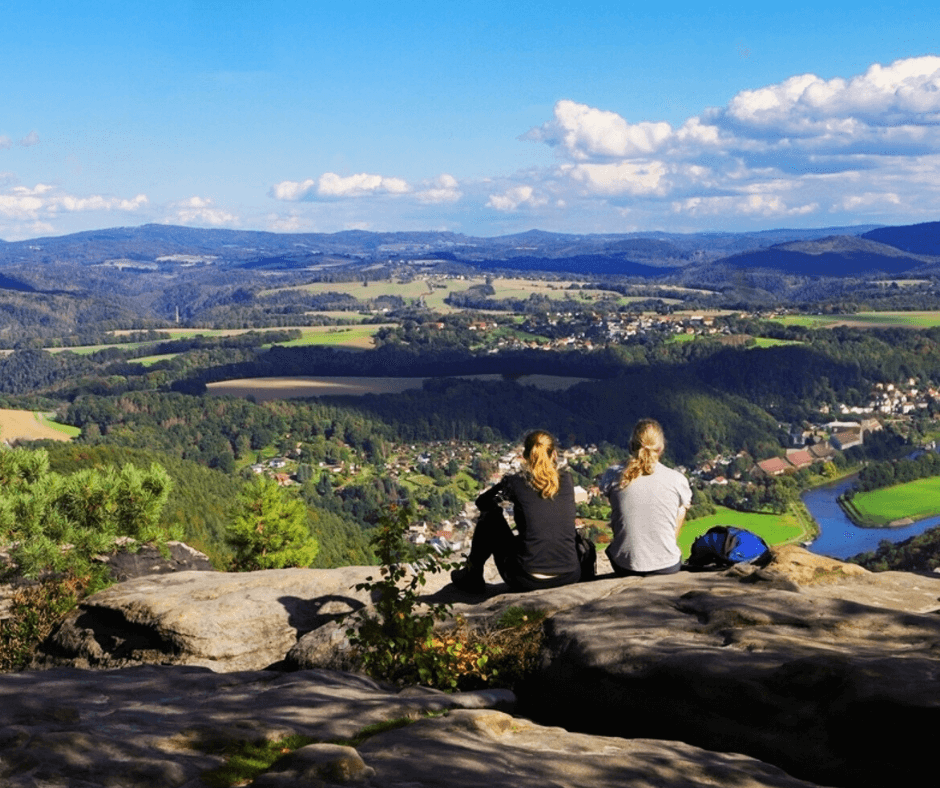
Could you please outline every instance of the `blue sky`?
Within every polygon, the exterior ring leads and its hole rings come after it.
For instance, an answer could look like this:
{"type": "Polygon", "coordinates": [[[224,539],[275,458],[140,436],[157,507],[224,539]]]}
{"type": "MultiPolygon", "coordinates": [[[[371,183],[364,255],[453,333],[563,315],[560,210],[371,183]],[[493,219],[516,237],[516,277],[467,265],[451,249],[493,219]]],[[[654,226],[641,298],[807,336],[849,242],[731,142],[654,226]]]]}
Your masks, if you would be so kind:
{"type": "Polygon", "coordinates": [[[0,40],[0,239],[11,240],[147,222],[280,231],[445,230],[490,236],[536,228],[561,232],[700,231],[937,221],[940,209],[940,3],[792,3],[769,11],[749,3],[514,2],[315,2],[225,0],[113,3],[50,2],[5,7],[0,40]]]}

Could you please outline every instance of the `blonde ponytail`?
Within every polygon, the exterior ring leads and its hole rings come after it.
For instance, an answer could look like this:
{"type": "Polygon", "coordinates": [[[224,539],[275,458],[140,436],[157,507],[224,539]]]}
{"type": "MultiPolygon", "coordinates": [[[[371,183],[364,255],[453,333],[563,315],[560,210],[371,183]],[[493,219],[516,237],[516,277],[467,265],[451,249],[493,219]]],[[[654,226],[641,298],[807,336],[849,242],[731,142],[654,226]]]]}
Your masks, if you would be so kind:
{"type": "Polygon", "coordinates": [[[554,498],[560,487],[559,474],[556,465],[556,457],[557,453],[554,440],[549,433],[542,431],[535,431],[528,434],[525,439],[523,455],[526,461],[526,476],[531,486],[537,490],[542,498],[554,498]]]}
{"type": "Polygon", "coordinates": [[[650,475],[663,452],[665,447],[664,434],[659,423],[651,419],[644,419],[639,421],[635,427],[631,438],[630,447],[631,457],[621,475],[619,485],[620,489],[624,488],[641,475],[650,475]]]}

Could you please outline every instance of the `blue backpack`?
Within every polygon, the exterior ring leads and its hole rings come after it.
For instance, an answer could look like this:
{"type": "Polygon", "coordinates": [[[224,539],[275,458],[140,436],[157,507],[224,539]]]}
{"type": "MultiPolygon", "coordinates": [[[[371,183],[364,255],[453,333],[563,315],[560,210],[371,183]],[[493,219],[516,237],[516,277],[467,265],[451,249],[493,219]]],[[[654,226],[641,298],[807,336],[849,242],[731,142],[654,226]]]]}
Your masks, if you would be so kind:
{"type": "Polygon", "coordinates": [[[747,530],[731,526],[715,526],[694,540],[686,566],[690,568],[703,568],[713,565],[722,568],[741,563],[766,566],[773,557],[768,545],[761,537],[747,530]]]}

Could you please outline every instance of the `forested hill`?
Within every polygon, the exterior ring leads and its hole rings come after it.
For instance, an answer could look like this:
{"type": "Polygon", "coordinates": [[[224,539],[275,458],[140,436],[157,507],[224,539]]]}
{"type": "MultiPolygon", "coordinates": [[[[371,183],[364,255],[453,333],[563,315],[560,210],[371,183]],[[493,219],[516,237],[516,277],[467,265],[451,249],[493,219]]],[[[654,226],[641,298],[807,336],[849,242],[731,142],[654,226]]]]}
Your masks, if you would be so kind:
{"type": "MultiPolygon", "coordinates": [[[[382,233],[347,231],[331,234],[295,234],[196,228],[153,224],[130,228],[116,228],[0,244],[0,268],[42,264],[99,265],[109,261],[127,268],[137,265],[151,266],[158,263],[177,267],[181,264],[254,265],[267,260],[285,267],[315,264],[318,257],[334,257],[354,263],[436,257],[472,264],[521,270],[587,272],[635,276],[648,276],[667,269],[719,260],[732,255],[765,249],[781,244],[838,236],[857,236],[872,227],[764,231],[753,233],[699,233],[695,234],[643,233],[571,235],[538,231],[494,238],[471,237],[449,232],[416,232],[382,233]]],[[[921,254],[939,253],[920,249],[921,254]]]]}

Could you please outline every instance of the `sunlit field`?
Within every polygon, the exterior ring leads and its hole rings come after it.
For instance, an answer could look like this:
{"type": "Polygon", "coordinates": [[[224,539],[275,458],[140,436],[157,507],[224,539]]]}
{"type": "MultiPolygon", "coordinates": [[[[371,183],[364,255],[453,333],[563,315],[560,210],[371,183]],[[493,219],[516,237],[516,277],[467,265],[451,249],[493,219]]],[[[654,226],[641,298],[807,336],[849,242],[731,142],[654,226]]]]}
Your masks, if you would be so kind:
{"type": "Polygon", "coordinates": [[[849,505],[862,525],[880,526],[889,525],[897,521],[913,521],[940,514],[940,477],[930,477],[882,489],[855,494],[849,505]]]}
{"type": "Polygon", "coordinates": [[[940,311],[913,311],[909,312],[862,312],[850,315],[790,315],[778,317],[773,321],[789,326],[801,326],[809,328],[825,328],[837,326],[845,326],[857,328],[876,328],[899,327],[920,329],[940,326],[940,311]]]}
{"type": "Polygon", "coordinates": [[[0,440],[6,441],[51,439],[61,441],[66,441],[80,434],[80,429],[67,425],[63,425],[52,421],[44,414],[31,411],[0,409],[0,440]]]}
{"type": "MultiPolygon", "coordinates": [[[[361,396],[367,394],[393,394],[412,389],[419,389],[428,378],[422,377],[275,377],[238,379],[210,383],[207,387],[209,394],[221,396],[252,397],[257,401],[325,396],[361,396]]],[[[545,390],[561,390],[587,380],[583,378],[543,375],[524,375],[516,381],[523,385],[532,385],[545,390]]],[[[495,374],[487,375],[475,375],[459,376],[467,379],[494,380],[503,379],[502,375],[495,374]]]]}

